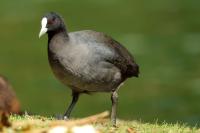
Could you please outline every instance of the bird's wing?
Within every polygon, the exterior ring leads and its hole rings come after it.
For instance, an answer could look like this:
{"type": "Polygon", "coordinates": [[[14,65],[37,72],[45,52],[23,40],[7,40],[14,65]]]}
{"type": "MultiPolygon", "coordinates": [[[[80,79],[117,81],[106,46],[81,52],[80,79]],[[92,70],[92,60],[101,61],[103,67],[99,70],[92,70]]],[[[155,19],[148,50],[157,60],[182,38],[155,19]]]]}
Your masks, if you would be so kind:
{"type": "Polygon", "coordinates": [[[125,47],[123,46],[118,42],[113,39],[109,36],[101,32],[99,32],[88,30],[83,30],[85,31],[80,31],[76,34],[83,35],[84,35],[84,39],[85,37],[87,41],[88,40],[92,42],[95,42],[96,44],[103,45],[106,47],[107,47],[113,51],[114,51],[114,54],[111,56],[106,56],[105,59],[108,62],[114,65],[121,70],[121,72],[124,77],[125,78],[135,76],[137,77],[139,73],[139,67],[135,62],[133,57],[125,47]]]}

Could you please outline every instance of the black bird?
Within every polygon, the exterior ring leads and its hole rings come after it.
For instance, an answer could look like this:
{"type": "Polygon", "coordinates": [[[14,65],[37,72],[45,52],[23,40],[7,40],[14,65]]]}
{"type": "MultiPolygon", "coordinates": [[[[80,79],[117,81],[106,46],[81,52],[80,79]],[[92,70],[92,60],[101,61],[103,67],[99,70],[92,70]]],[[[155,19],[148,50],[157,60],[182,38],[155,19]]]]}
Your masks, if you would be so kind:
{"type": "Polygon", "coordinates": [[[111,92],[112,109],[111,114],[111,120],[114,126],[116,124],[116,112],[118,97],[117,91],[122,83],[128,78],[133,77],[133,76],[138,77],[139,71],[139,66],[135,62],[133,56],[129,53],[127,49],[118,42],[103,33],[90,30],[86,30],[74,32],[68,32],[66,28],[65,24],[61,16],[54,12],[50,12],[45,15],[42,19],[41,24],[41,29],[39,37],[46,33],[48,34],[48,59],[53,72],[58,79],[64,84],[71,88],[73,97],[71,103],[68,108],[63,118],[69,118],[71,112],[79,97],[80,93],[105,92],[111,92]]]}

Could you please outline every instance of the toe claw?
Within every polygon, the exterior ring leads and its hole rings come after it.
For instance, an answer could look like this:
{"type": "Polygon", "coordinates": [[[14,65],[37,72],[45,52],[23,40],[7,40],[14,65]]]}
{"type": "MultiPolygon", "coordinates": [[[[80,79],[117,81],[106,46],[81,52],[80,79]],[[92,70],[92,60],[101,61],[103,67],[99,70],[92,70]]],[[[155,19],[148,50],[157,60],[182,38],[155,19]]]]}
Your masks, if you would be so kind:
{"type": "Polygon", "coordinates": [[[60,114],[59,114],[54,117],[58,120],[68,120],[70,119],[66,116],[64,116],[60,114]]]}
{"type": "Polygon", "coordinates": [[[63,116],[63,120],[68,120],[70,119],[66,116],[63,116]]]}

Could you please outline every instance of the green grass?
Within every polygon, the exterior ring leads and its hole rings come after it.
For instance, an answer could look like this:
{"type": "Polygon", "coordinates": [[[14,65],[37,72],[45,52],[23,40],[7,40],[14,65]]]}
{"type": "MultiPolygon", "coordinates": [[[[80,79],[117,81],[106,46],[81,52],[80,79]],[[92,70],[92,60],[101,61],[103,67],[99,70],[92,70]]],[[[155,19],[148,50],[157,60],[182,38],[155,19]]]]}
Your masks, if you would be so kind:
{"type": "MultiPolygon", "coordinates": [[[[117,127],[113,127],[109,121],[105,122],[98,122],[94,124],[91,124],[101,133],[196,133],[200,132],[200,130],[196,127],[189,127],[188,125],[176,123],[177,124],[169,124],[164,122],[161,124],[156,123],[158,122],[153,123],[153,124],[136,121],[130,121],[118,120],[117,123],[117,127]]],[[[27,116],[29,115],[22,116],[12,115],[14,116],[10,116],[9,120],[11,121],[12,125],[12,127],[6,128],[5,127],[3,131],[6,133],[7,131],[15,133],[22,132],[36,132],[47,131],[53,128],[52,124],[51,123],[56,121],[55,119],[46,117],[38,116],[27,116]]],[[[60,125],[55,125],[58,126],[60,125]]]]}
{"type": "Polygon", "coordinates": [[[196,133],[200,131],[200,130],[196,128],[192,128],[182,124],[171,124],[165,123],[161,124],[153,123],[154,124],[147,123],[143,123],[135,121],[119,121],[118,126],[118,128],[114,128],[110,126],[103,126],[99,124],[97,127],[101,127],[100,130],[101,128],[103,132],[112,131],[120,133],[129,133],[128,130],[132,131],[132,133],[196,133]]]}

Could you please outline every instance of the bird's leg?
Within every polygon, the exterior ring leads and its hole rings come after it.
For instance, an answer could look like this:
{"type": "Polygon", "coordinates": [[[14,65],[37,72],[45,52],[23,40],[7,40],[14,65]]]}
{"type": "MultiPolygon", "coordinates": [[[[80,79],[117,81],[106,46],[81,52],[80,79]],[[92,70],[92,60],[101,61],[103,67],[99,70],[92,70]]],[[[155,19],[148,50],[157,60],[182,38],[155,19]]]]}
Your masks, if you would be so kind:
{"type": "Polygon", "coordinates": [[[116,127],[116,113],[117,109],[118,97],[117,91],[116,90],[112,92],[111,97],[112,104],[111,117],[111,121],[114,127],[115,125],[116,127]]]}
{"type": "Polygon", "coordinates": [[[64,119],[68,119],[69,118],[72,111],[72,110],[77,102],[79,97],[79,93],[72,93],[72,98],[73,96],[71,103],[66,111],[64,115],[64,119]]]}

